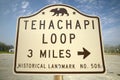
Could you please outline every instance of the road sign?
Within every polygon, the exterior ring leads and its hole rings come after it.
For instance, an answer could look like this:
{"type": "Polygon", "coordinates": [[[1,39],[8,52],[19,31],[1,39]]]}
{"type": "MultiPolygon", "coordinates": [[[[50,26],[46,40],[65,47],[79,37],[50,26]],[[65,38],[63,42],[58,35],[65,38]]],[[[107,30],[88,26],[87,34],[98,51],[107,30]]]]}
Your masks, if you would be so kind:
{"type": "Polygon", "coordinates": [[[38,12],[32,15],[25,17],[20,17],[18,20],[17,36],[16,40],[15,59],[14,71],[17,73],[28,73],[55,74],[66,74],[87,73],[104,73],[105,71],[105,67],[104,63],[103,52],[101,34],[99,18],[94,16],[89,16],[84,14],[80,12],[74,8],[67,5],[57,4],[59,5],[51,5],[44,8],[38,12]]]}

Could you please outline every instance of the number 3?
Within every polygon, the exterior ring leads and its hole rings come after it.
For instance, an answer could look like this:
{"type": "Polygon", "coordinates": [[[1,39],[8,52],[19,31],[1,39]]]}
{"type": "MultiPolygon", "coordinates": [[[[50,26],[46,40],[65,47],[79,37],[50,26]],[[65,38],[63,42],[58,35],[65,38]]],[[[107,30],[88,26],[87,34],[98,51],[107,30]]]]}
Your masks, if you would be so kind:
{"type": "Polygon", "coordinates": [[[31,49],[28,50],[30,53],[27,55],[30,59],[33,55],[33,50],[31,49]]]}

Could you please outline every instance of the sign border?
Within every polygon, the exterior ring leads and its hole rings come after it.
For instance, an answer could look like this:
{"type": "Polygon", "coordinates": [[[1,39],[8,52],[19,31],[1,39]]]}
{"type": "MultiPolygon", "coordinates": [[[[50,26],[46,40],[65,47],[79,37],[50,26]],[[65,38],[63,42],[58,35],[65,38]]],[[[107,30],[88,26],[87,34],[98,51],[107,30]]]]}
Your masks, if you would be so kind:
{"type": "Polygon", "coordinates": [[[37,12],[37,13],[34,14],[29,16],[21,17],[18,18],[17,30],[16,34],[17,32],[16,39],[15,51],[14,66],[14,72],[17,73],[22,73],[37,74],[93,74],[104,73],[106,71],[105,66],[103,52],[102,38],[101,35],[100,21],[99,17],[95,16],[91,16],[84,14],[80,12],[75,8],[68,5],[62,4],[53,4],[55,5],[50,5],[45,7],[37,12]],[[75,10],[75,11],[84,16],[92,18],[97,18],[98,19],[98,23],[99,35],[100,43],[101,53],[102,59],[103,71],[92,71],[94,72],[90,71],[92,72],[88,71],[78,72],[73,71],[69,72],[65,71],[67,72],[64,71],[64,72],[55,71],[57,72],[45,71],[47,72],[41,72],[27,71],[18,71],[16,70],[17,58],[17,54],[18,46],[17,48],[18,44],[19,34],[19,29],[20,25],[19,27],[20,23],[20,19],[22,18],[26,18],[34,16],[38,14],[44,10],[45,9],[50,7],[54,7],[52,6],[63,6],[68,7],[75,10]]]}

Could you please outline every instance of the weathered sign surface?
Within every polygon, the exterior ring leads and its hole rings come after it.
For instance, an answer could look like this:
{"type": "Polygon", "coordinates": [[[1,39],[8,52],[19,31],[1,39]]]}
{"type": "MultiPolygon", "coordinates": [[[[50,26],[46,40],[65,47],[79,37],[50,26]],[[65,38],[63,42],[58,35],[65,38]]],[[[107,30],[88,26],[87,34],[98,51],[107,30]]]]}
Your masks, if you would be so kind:
{"type": "Polygon", "coordinates": [[[58,4],[60,5],[54,5],[48,6],[42,9],[38,12],[37,13],[30,16],[24,17],[20,17],[18,20],[17,36],[16,41],[15,60],[14,71],[17,73],[38,73],[45,74],[52,73],[65,74],[86,73],[103,73],[105,72],[105,68],[103,54],[102,41],[101,37],[100,22],[98,17],[85,15],[74,8],[66,5],[58,4]]]}

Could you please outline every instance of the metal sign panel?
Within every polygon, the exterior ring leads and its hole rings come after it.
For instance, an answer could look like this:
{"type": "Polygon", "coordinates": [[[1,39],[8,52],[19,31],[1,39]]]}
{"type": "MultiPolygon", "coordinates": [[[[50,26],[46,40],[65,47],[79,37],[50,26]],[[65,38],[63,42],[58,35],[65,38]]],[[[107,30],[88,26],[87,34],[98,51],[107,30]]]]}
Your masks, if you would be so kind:
{"type": "Polygon", "coordinates": [[[18,21],[17,35],[16,42],[15,58],[14,71],[17,73],[34,73],[49,74],[47,73],[54,74],[64,74],[85,73],[104,73],[105,71],[105,67],[104,63],[103,52],[101,34],[99,18],[94,16],[90,16],[83,14],[74,8],[66,5],[58,4],[60,5],[54,5],[48,6],[44,8],[35,14],[30,16],[24,17],[20,17],[18,21]]]}

